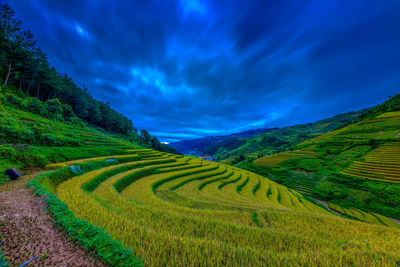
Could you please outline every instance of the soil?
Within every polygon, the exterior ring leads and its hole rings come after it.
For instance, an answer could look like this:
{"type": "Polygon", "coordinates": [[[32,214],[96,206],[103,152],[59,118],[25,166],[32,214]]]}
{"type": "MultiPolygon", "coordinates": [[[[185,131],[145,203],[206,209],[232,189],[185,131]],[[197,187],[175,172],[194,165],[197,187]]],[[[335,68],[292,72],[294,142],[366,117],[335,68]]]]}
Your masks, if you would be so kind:
{"type": "Polygon", "coordinates": [[[299,168],[295,168],[297,169],[292,169],[291,171],[303,172],[309,174],[314,174],[314,172],[299,168]]]}
{"type": "Polygon", "coordinates": [[[394,219],[395,218],[390,218],[391,220],[400,225],[400,220],[394,219]]]}
{"type": "Polygon", "coordinates": [[[32,174],[23,176],[16,180],[0,186],[0,239],[1,243],[0,248],[9,266],[19,266],[36,256],[36,258],[26,266],[107,266],[98,259],[89,255],[82,247],[68,239],[67,234],[54,227],[53,220],[50,215],[46,213],[46,203],[43,197],[34,197],[32,190],[25,185],[25,183],[36,176],[41,172],[37,172],[32,174]]]}
{"type": "Polygon", "coordinates": [[[334,214],[338,216],[343,216],[342,214],[330,208],[327,202],[325,201],[320,200],[313,198],[312,198],[313,200],[322,205],[328,210],[334,214]]]}

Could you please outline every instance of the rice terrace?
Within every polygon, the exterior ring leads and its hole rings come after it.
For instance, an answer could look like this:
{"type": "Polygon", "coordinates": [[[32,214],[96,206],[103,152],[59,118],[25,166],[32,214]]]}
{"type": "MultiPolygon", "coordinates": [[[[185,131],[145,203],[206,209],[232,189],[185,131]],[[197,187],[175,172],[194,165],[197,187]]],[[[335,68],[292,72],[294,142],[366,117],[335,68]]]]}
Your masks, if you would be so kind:
{"type": "Polygon", "coordinates": [[[400,25],[399,4],[395,1],[241,1],[176,0],[168,1],[88,1],[0,0],[0,267],[27,266],[385,266],[400,266],[400,36],[396,25],[400,25]]]}

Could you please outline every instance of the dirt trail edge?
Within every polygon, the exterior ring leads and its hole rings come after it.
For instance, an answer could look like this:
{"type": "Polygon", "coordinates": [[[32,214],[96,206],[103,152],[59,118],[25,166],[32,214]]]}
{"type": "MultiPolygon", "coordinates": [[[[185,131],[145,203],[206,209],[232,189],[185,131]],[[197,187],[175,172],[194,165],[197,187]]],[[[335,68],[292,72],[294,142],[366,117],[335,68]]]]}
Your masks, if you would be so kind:
{"type": "Polygon", "coordinates": [[[328,203],[325,201],[320,200],[313,198],[309,197],[312,199],[317,202],[317,203],[322,205],[328,210],[334,214],[338,216],[343,216],[342,214],[330,208],[328,203]]]}
{"type": "Polygon", "coordinates": [[[20,177],[19,179],[0,186],[0,239],[1,243],[0,248],[3,252],[9,266],[19,266],[33,258],[37,257],[27,266],[107,266],[98,259],[91,256],[79,245],[69,240],[65,233],[55,228],[51,216],[46,213],[46,204],[43,197],[35,197],[32,190],[27,187],[25,183],[36,176],[41,172],[37,172],[32,174],[20,177]]]}

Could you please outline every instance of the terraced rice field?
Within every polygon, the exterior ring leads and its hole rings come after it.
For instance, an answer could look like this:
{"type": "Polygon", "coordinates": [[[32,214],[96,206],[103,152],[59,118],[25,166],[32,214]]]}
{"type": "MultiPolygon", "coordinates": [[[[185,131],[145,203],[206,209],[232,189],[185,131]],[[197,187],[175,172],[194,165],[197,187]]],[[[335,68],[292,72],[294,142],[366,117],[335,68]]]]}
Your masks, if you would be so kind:
{"type": "Polygon", "coordinates": [[[125,149],[133,148],[132,143],[110,136],[104,134],[96,130],[74,124],[69,124],[64,122],[60,122],[48,119],[35,114],[8,107],[2,111],[3,116],[8,118],[12,122],[17,122],[20,127],[24,129],[34,129],[42,134],[46,134],[59,135],[79,141],[81,145],[92,147],[111,147],[109,146],[125,149]]]}
{"type": "Polygon", "coordinates": [[[375,149],[368,154],[364,157],[364,161],[356,161],[347,169],[341,172],[344,174],[358,177],[391,182],[400,183],[400,143],[396,143],[392,142],[383,145],[375,149]]]}
{"type": "Polygon", "coordinates": [[[393,220],[384,216],[374,213],[365,212],[358,209],[352,208],[343,208],[335,204],[331,203],[329,203],[329,207],[334,210],[342,214],[356,219],[362,221],[373,224],[382,225],[398,228],[400,228],[400,225],[393,220]]]}
{"type": "Polygon", "coordinates": [[[283,152],[260,158],[255,160],[254,163],[257,165],[273,167],[277,167],[278,166],[282,163],[287,160],[292,159],[299,157],[306,158],[316,158],[317,153],[307,148],[308,149],[300,150],[283,152]]]}
{"type": "MultiPolygon", "coordinates": [[[[121,157],[119,164],[109,166],[74,177],[53,188],[57,195],[77,216],[101,227],[113,238],[121,241],[123,245],[133,250],[135,254],[141,257],[145,266],[256,266],[279,265],[322,265],[326,266],[340,264],[390,264],[400,260],[400,242],[396,237],[400,232],[393,228],[371,225],[334,216],[324,209],[306,200],[301,194],[253,173],[223,164],[159,152],[147,149],[131,149],[128,156],[121,157]]],[[[66,162],[63,166],[77,165],[79,161],[66,162]]]]}

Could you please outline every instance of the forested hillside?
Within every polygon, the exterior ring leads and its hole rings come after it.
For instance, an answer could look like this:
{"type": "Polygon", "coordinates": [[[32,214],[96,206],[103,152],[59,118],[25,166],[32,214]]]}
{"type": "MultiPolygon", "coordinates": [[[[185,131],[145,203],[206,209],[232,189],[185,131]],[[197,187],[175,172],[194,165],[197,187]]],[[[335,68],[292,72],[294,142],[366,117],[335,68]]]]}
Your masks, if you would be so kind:
{"type": "Polygon", "coordinates": [[[30,31],[23,28],[22,23],[15,17],[15,13],[8,4],[0,4],[0,76],[3,86],[1,90],[3,105],[13,105],[18,108],[52,119],[77,123],[81,120],[90,125],[108,133],[122,135],[132,141],[164,151],[175,153],[175,150],[161,143],[155,136],[151,136],[146,130],[141,130],[140,135],[130,119],[112,109],[108,103],[104,103],[95,99],[88,93],[87,88],[81,88],[66,74],[59,73],[48,61],[44,52],[37,46],[33,35],[30,31]]]}
{"type": "Polygon", "coordinates": [[[295,145],[320,135],[337,129],[358,121],[367,110],[350,112],[337,115],[333,117],[310,123],[296,125],[280,128],[264,128],[242,132],[224,136],[212,136],[199,139],[186,140],[170,144],[179,152],[186,154],[195,154],[201,156],[207,155],[213,156],[219,161],[229,164],[235,164],[248,158],[252,159],[279,152],[284,151],[295,145]]]}
{"type": "Polygon", "coordinates": [[[194,154],[202,156],[203,155],[212,155],[216,153],[221,148],[229,150],[235,149],[245,143],[245,139],[247,139],[253,136],[261,133],[270,131],[276,129],[276,128],[271,129],[267,128],[259,128],[261,129],[250,130],[242,132],[231,134],[230,135],[212,136],[201,138],[196,139],[184,140],[169,144],[173,147],[178,151],[183,154],[194,154]]]}

